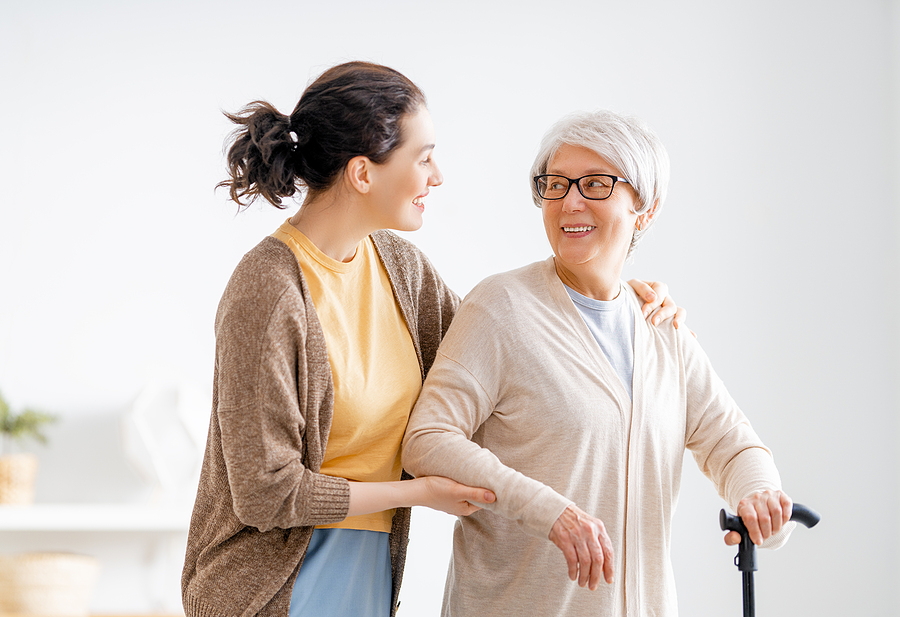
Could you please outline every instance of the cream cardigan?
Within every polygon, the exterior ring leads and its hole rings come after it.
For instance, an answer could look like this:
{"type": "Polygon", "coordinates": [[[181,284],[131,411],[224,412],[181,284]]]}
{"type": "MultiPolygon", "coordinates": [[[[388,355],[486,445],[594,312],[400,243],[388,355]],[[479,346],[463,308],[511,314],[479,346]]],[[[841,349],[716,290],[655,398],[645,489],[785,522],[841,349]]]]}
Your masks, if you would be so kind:
{"type": "MultiPolygon", "coordinates": [[[[442,614],[454,617],[490,615],[617,616],[676,615],[677,607],[669,552],[672,515],[678,496],[685,447],[733,509],[740,499],[759,490],[781,488],[772,458],[726,390],[695,339],[669,322],[652,328],[640,317],[640,301],[628,285],[621,285],[635,312],[633,401],[589,331],[556,274],[552,258],[481,282],[465,299],[441,347],[410,420],[403,448],[403,467],[415,475],[445,475],[469,485],[489,487],[497,493],[497,503],[457,522],[442,614]],[[593,593],[568,580],[565,559],[547,537],[560,513],[572,502],[604,522],[615,548],[615,582],[593,593]]],[[[785,532],[768,544],[784,542],[785,532]]]]}
{"type": "MultiPolygon", "coordinates": [[[[349,482],[319,473],[332,419],[333,387],[325,340],[297,260],[286,244],[269,236],[245,256],[236,269],[221,299],[216,318],[216,357],[211,422],[197,495],[190,526],[181,587],[186,617],[241,616],[287,617],[293,583],[304,557],[314,526],[345,519],[349,505],[349,482]]],[[[410,243],[387,231],[371,234],[414,343],[424,379],[458,304],[458,297],[446,287],[428,260],[410,243]]],[[[405,560],[410,508],[398,508],[394,516],[390,539],[393,577],[392,615],[395,610],[405,560]]]]}

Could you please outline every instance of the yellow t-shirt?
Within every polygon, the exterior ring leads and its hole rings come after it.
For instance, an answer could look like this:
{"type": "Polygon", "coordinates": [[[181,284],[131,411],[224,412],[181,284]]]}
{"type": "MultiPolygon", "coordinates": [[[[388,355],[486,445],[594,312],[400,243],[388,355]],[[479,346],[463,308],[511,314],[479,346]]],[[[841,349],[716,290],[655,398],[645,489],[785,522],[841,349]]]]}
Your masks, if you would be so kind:
{"type": "MultiPolygon", "coordinates": [[[[321,473],[354,481],[398,481],[401,476],[400,447],[411,410],[421,390],[421,371],[411,336],[394,295],[387,275],[370,236],[362,241],[350,262],[339,262],[327,256],[289,222],[285,222],[272,236],[284,242],[296,255],[311,293],[312,300],[323,329],[334,383],[334,413],[321,473]]],[[[390,532],[393,510],[348,518],[340,522],[319,526],[390,532]]]]}

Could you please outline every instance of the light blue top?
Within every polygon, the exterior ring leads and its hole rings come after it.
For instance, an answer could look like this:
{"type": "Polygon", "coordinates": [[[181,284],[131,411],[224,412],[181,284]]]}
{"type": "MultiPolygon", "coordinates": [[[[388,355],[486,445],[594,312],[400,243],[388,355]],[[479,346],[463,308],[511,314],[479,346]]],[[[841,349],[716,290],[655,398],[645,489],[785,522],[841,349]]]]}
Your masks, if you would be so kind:
{"type": "Polygon", "coordinates": [[[634,314],[625,294],[622,289],[615,299],[608,301],[592,299],[581,294],[566,285],[566,290],[585,322],[594,338],[622,381],[630,396],[632,396],[632,386],[634,362],[634,314]]]}

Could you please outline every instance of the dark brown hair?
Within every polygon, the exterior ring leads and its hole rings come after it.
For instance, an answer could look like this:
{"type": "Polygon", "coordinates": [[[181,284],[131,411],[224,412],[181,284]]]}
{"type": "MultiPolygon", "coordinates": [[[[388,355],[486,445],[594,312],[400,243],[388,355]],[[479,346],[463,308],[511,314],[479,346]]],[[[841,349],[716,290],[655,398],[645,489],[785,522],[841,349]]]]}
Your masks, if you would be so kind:
{"type": "Polygon", "coordinates": [[[352,157],[363,155],[377,163],[383,163],[402,142],[401,119],[425,104],[425,96],[416,85],[400,73],[385,66],[364,62],[348,62],[328,69],[307,87],[290,116],[282,114],[266,101],[254,101],[236,114],[224,114],[239,127],[231,134],[227,157],[229,178],[216,186],[229,188],[230,198],[243,207],[261,196],[278,208],[285,208],[280,199],[292,196],[298,188],[297,180],[313,194],[331,187],[352,157]]]}

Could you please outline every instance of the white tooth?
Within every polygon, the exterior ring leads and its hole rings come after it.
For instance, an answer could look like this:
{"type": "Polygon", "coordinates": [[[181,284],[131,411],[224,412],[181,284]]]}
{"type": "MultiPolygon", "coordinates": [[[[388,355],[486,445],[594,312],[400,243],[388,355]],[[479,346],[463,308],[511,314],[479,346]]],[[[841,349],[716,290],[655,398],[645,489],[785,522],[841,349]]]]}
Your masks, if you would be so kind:
{"type": "Polygon", "coordinates": [[[592,226],[582,226],[578,227],[565,227],[563,228],[565,232],[575,233],[587,231],[593,228],[592,226]]]}

